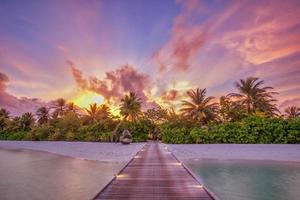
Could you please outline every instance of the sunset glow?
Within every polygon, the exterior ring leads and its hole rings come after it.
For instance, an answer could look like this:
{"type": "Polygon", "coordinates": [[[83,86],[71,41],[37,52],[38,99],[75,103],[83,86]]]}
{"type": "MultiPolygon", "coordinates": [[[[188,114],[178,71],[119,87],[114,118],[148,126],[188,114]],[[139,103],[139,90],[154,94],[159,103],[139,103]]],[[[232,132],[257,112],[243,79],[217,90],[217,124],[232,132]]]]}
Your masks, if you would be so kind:
{"type": "Polygon", "coordinates": [[[90,104],[95,103],[99,104],[103,104],[104,102],[104,98],[100,95],[96,93],[87,91],[80,93],[77,98],[73,99],[72,102],[76,103],[74,104],[82,108],[88,108],[90,104]]]}
{"type": "Polygon", "coordinates": [[[120,111],[119,106],[113,105],[111,103],[110,108],[110,112],[112,116],[116,117],[120,117],[120,111]]]}
{"type": "Polygon", "coordinates": [[[129,91],[134,91],[143,101],[143,109],[158,105],[177,108],[186,96],[186,91],[193,88],[206,88],[208,95],[218,97],[236,91],[234,83],[240,79],[252,76],[265,80],[266,85],[274,87],[279,93],[276,97],[280,111],[291,105],[300,106],[300,25],[300,2],[296,0],[281,1],[277,0],[247,1],[154,0],[150,1],[130,0],[76,1],[29,1],[1,1],[0,12],[0,87],[0,106],[8,109],[13,114],[21,114],[25,112],[34,112],[40,105],[46,105],[54,99],[63,98],[85,108],[91,103],[109,104],[114,113],[118,113],[121,98],[129,91]]]}

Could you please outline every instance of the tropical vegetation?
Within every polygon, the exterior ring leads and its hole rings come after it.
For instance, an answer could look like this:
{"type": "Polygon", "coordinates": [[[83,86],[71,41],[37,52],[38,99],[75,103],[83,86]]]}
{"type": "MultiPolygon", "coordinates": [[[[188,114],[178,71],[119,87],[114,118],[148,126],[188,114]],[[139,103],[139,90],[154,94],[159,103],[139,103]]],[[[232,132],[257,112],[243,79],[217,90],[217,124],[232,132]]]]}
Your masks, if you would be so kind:
{"type": "Polygon", "coordinates": [[[250,76],[235,83],[237,92],[222,96],[218,99],[207,95],[207,89],[198,88],[187,91],[186,96],[177,112],[174,108],[166,108],[159,106],[143,111],[143,101],[135,92],[125,93],[124,98],[120,99],[120,116],[113,116],[108,105],[90,104],[88,108],[82,109],[62,98],[55,100],[48,107],[44,106],[37,109],[36,113],[25,113],[20,116],[11,116],[8,110],[0,108],[0,140],[55,140],[78,141],[111,142],[117,142],[123,130],[128,129],[131,133],[135,142],[145,141],[149,139],[158,139],[168,143],[300,143],[300,108],[293,106],[286,108],[283,115],[276,106],[275,92],[272,87],[266,86],[264,81],[250,76]]]}

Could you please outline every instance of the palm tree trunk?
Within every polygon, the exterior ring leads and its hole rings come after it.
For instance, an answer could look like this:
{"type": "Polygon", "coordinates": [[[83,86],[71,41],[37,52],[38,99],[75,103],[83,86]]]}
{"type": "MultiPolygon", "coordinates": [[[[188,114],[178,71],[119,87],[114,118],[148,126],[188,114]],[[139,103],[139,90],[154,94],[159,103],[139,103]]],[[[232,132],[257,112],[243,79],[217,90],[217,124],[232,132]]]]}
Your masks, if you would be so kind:
{"type": "Polygon", "coordinates": [[[249,100],[247,102],[247,110],[248,116],[251,112],[251,104],[249,100]]]}
{"type": "Polygon", "coordinates": [[[117,131],[121,125],[123,121],[121,120],[115,128],[112,133],[111,142],[114,142],[114,139],[116,136],[117,131]]]}
{"type": "Polygon", "coordinates": [[[117,134],[116,135],[117,131],[125,119],[126,120],[128,117],[128,115],[125,115],[123,119],[121,119],[121,120],[116,127],[112,133],[111,143],[112,142],[114,142],[114,138],[115,138],[117,134]]]}
{"type": "Polygon", "coordinates": [[[252,101],[250,96],[248,94],[247,99],[247,109],[248,115],[251,114],[252,110],[251,109],[251,105],[252,101]]]}

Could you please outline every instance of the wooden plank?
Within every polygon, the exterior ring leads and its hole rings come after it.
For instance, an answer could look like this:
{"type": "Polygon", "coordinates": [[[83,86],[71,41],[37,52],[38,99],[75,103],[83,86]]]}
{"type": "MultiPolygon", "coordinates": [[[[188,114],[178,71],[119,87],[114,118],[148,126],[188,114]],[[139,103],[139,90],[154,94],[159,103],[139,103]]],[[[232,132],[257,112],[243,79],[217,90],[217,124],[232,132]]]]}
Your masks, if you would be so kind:
{"type": "Polygon", "coordinates": [[[98,200],[103,199],[142,199],[146,200],[155,199],[182,199],[191,200],[195,199],[204,200],[211,200],[213,199],[201,185],[197,181],[168,150],[164,148],[163,145],[156,142],[150,142],[144,146],[123,170],[94,198],[98,200]]]}

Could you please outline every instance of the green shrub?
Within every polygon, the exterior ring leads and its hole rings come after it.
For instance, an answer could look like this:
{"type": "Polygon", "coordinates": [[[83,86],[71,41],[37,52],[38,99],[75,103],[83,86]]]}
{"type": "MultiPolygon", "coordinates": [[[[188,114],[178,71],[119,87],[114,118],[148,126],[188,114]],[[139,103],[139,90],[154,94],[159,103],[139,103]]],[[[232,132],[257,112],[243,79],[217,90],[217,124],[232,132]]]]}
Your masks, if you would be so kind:
{"type": "Polygon", "coordinates": [[[288,143],[294,143],[299,144],[300,142],[300,118],[298,118],[294,119],[288,120],[286,125],[287,127],[288,132],[287,133],[288,143]]]}
{"type": "Polygon", "coordinates": [[[65,134],[62,133],[58,131],[57,131],[53,133],[52,133],[48,136],[48,140],[53,141],[65,140],[65,134]]]}
{"type": "Polygon", "coordinates": [[[160,127],[162,137],[162,141],[168,143],[300,143],[300,119],[293,119],[267,118],[263,116],[253,115],[245,118],[239,122],[228,122],[220,124],[211,124],[206,127],[201,128],[197,126],[191,129],[183,126],[174,126],[174,124],[162,124],[160,127]]]}
{"type": "Polygon", "coordinates": [[[101,140],[94,134],[87,134],[84,140],[84,141],[91,142],[98,142],[101,140]]]}
{"type": "Polygon", "coordinates": [[[5,130],[0,130],[0,140],[6,140],[7,138],[8,132],[5,130]]]}
{"type": "Polygon", "coordinates": [[[23,131],[19,131],[19,132],[12,133],[8,133],[6,139],[7,140],[23,140],[25,137],[27,133],[23,131]]]}
{"type": "Polygon", "coordinates": [[[35,127],[34,129],[27,133],[26,137],[23,139],[28,140],[33,140],[38,141],[47,140],[50,134],[54,132],[53,128],[49,127],[51,126],[45,125],[41,125],[43,126],[35,127]]]}
{"type": "MultiPolygon", "coordinates": [[[[166,143],[173,143],[177,144],[186,143],[198,143],[202,144],[219,143],[280,143],[300,144],[300,118],[293,119],[269,118],[263,115],[256,114],[247,117],[238,122],[227,122],[219,124],[209,124],[205,127],[199,127],[199,125],[185,119],[181,122],[179,119],[175,121],[167,122],[158,125],[151,121],[146,119],[141,119],[134,122],[124,122],[117,131],[115,138],[119,138],[124,129],[128,129],[133,136],[133,142],[143,142],[147,141],[149,133],[160,139],[166,143]]],[[[112,132],[119,122],[111,119],[104,119],[95,123],[85,124],[81,123],[82,119],[72,113],[68,113],[64,117],[60,118],[51,119],[49,123],[32,128],[32,130],[23,131],[19,128],[19,119],[10,120],[8,124],[8,128],[0,131],[0,140],[34,140],[38,141],[45,140],[89,141],[98,142],[110,142],[112,137],[112,132]]]]}
{"type": "Polygon", "coordinates": [[[131,134],[132,134],[134,143],[135,142],[143,142],[147,141],[148,137],[148,134],[155,130],[156,125],[149,120],[145,119],[143,119],[133,122],[124,122],[118,130],[118,136],[116,137],[120,137],[122,132],[124,129],[128,129],[131,134]]]}
{"type": "Polygon", "coordinates": [[[212,141],[212,134],[210,134],[207,128],[204,128],[197,127],[193,128],[190,132],[190,136],[191,138],[193,143],[211,143],[212,141]]]}
{"type": "Polygon", "coordinates": [[[99,141],[104,142],[110,142],[110,139],[112,135],[112,132],[102,132],[101,136],[101,140],[99,141]]]}
{"type": "Polygon", "coordinates": [[[193,141],[189,133],[190,131],[190,129],[186,128],[182,127],[184,128],[164,128],[163,131],[162,137],[162,141],[166,143],[180,144],[183,143],[193,143],[193,141]]]}
{"type": "Polygon", "coordinates": [[[65,137],[67,141],[74,141],[75,139],[75,134],[73,132],[69,131],[70,132],[67,132],[65,137]]]}

